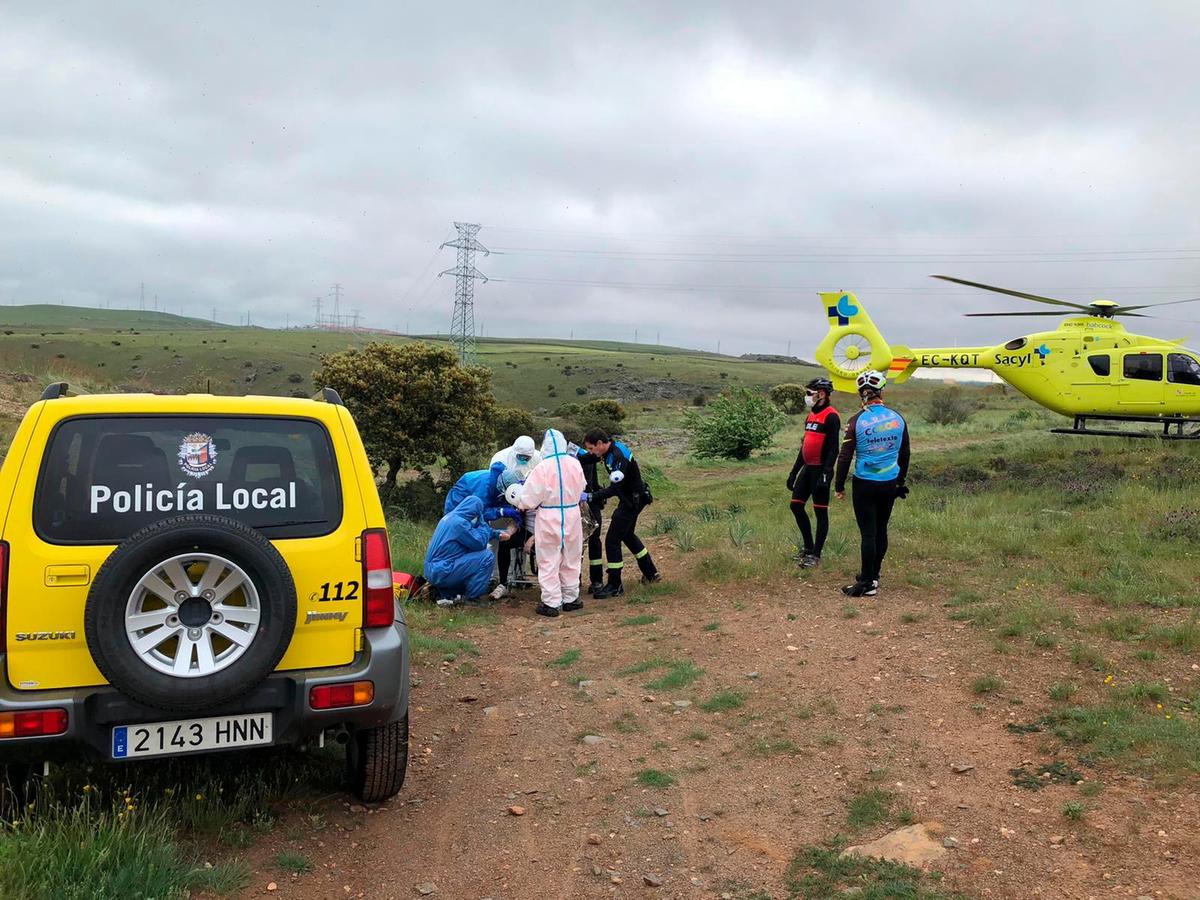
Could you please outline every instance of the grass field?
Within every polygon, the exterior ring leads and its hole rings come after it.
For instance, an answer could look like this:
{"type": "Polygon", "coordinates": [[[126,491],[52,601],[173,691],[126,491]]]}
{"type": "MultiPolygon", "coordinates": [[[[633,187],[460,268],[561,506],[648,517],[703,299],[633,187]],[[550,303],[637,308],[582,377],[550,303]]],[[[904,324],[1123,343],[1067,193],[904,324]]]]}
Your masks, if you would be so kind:
{"type": "MultiPolygon", "coordinates": [[[[316,390],[310,379],[322,355],[375,340],[406,340],[397,336],[295,329],[281,330],[224,326],[158,313],[49,306],[0,307],[0,370],[34,374],[39,382],[66,380],[89,390],[115,385],[130,390],[240,394],[310,395],[316,390]]],[[[728,386],[764,386],[806,380],[816,370],[796,365],[755,362],[671,348],[604,342],[482,340],[479,344],[479,362],[492,370],[495,395],[502,404],[549,412],[562,403],[608,396],[626,400],[651,399],[662,393],[689,400],[698,393],[711,397],[728,386]]]]}
{"type": "MultiPolygon", "coordinates": [[[[1083,440],[1046,433],[1058,420],[1002,388],[968,388],[983,407],[962,425],[934,426],[922,418],[935,384],[918,382],[893,389],[892,402],[908,416],[913,434],[912,496],[898,506],[884,581],[923,598],[898,621],[913,627],[936,616],[962,627],[962,639],[977,646],[978,669],[965,679],[965,691],[983,702],[1033,684],[1044,699],[1038,708],[1022,707],[1012,725],[1090,772],[1088,792],[1109,777],[1136,775],[1152,786],[1193,785],[1200,770],[1200,676],[1192,667],[1200,642],[1200,515],[1194,506],[1200,449],[1188,444],[1083,440]]],[[[251,758],[234,776],[194,762],[174,765],[166,775],[146,769],[68,768],[15,817],[0,841],[0,894],[33,897],[183,896],[186,891],[237,892],[249,876],[240,853],[283,816],[321,815],[317,795],[306,782],[335,791],[336,763],[321,755],[304,756],[281,782],[276,756],[251,758]]],[[[546,342],[485,342],[480,357],[494,370],[500,400],[537,410],[599,394],[575,393],[598,380],[668,379],[688,386],[677,398],[632,403],[629,436],[657,496],[639,528],[670,556],[688,586],[802,588],[810,578],[789,561],[797,540],[784,483],[803,429],[794,417],[773,447],[744,462],[699,461],[689,456],[681,423],[692,392],[802,380],[807,370],[655,348],[546,342]]],[[[112,331],[78,331],[27,316],[28,328],[12,317],[0,340],[4,371],[34,375],[33,381],[5,382],[11,419],[54,372],[92,384],[189,389],[212,377],[214,390],[309,391],[318,355],[367,338],[325,333],[216,329],[165,319],[153,330],[148,318],[111,320],[112,331]]],[[[409,610],[417,663],[473,670],[480,651],[472,635],[501,623],[491,611],[441,611],[422,607],[409,610]]],[[[837,845],[802,850],[789,874],[795,893],[888,878],[909,884],[900,896],[951,896],[917,886],[912,870],[890,872],[838,861],[837,845]]],[[[658,652],[616,674],[643,690],[670,691],[689,686],[706,673],[686,657],[658,652]]],[[[618,625],[632,642],[658,622],[679,584],[632,591],[618,625]]],[[[848,503],[835,503],[824,566],[850,580],[857,568],[857,537],[848,503]]],[[[418,571],[432,523],[394,521],[391,530],[396,567],[418,571]]],[[[727,681],[697,697],[697,709],[713,719],[738,714],[749,700],[744,690],[727,681]]],[[[851,807],[854,827],[899,817],[882,791],[851,807]]],[[[568,649],[548,660],[544,672],[575,685],[586,679],[579,651],[568,649]]],[[[748,739],[747,752],[766,759],[795,751],[788,737],[748,739]]],[[[636,776],[641,787],[666,790],[677,774],[647,767],[636,776]]],[[[1073,821],[1085,816],[1090,795],[1082,788],[1062,816],[1073,821]]],[[[721,635],[719,610],[705,610],[703,633],[721,635]]],[[[303,871],[309,860],[292,856],[276,861],[280,871],[303,871]]],[[[870,616],[862,603],[842,609],[847,621],[870,616]]],[[[833,718],[816,700],[798,716],[833,718]]],[[[852,398],[837,398],[845,414],[852,398]]]]}

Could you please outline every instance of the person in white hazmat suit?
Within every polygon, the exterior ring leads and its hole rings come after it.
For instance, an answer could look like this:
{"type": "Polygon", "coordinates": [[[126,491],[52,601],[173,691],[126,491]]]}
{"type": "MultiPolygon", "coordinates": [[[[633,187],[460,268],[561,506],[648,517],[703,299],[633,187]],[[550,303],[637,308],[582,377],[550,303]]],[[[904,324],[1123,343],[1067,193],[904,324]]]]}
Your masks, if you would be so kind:
{"type": "Polygon", "coordinates": [[[582,609],[582,602],[579,598],[582,549],[581,500],[586,500],[585,479],[582,467],[560,430],[548,429],[541,448],[541,461],[526,478],[517,498],[514,485],[513,495],[521,509],[537,509],[534,534],[541,602],[534,612],[540,615],[556,618],[561,612],[582,609]]]}
{"type": "Polygon", "coordinates": [[[502,449],[492,456],[491,465],[501,461],[505,466],[505,473],[516,475],[518,480],[524,481],[536,466],[541,462],[542,456],[535,448],[535,443],[532,437],[522,435],[510,446],[502,449]]]}

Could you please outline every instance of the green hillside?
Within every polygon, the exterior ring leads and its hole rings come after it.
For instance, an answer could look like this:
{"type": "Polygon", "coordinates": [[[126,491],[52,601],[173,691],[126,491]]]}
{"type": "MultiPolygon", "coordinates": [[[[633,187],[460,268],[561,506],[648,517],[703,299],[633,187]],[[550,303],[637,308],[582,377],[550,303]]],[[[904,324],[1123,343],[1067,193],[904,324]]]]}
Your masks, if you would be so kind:
{"type": "Polygon", "coordinates": [[[145,330],[162,329],[211,328],[213,324],[207,320],[176,315],[164,312],[141,310],[102,309],[45,304],[0,307],[0,328],[27,331],[44,331],[52,329],[78,330],[99,328],[116,329],[136,328],[145,330]]]}
{"type": "MultiPolygon", "coordinates": [[[[315,388],[310,379],[322,355],[375,340],[407,340],[393,335],[222,326],[155,312],[85,309],[45,305],[0,308],[0,372],[31,374],[37,384],[63,379],[86,388],[180,392],[209,391],[231,394],[312,394],[315,388]]],[[[565,402],[612,396],[630,403],[663,401],[688,402],[697,395],[711,396],[730,386],[759,387],[809,378],[814,369],[782,363],[764,363],[668,347],[587,341],[486,339],[479,343],[479,362],[493,370],[496,397],[504,404],[549,411],[565,402]]]]}

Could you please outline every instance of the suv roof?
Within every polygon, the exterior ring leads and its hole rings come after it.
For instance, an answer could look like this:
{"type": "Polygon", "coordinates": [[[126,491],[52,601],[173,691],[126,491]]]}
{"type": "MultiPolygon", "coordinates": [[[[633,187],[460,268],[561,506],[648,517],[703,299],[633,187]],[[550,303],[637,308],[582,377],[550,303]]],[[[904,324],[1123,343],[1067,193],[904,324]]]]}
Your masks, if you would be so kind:
{"type": "Polygon", "coordinates": [[[323,408],[329,405],[342,405],[340,398],[332,388],[324,389],[322,399],[295,398],[264,395],[217,395],[205,393],[164,395],[147,393],[100,393],[68,396],[53,390],[59,385],[50,385],[42,399],[53,402],[48,406],[62,416],[84,413],[177,412],[204,413],[285,414],[307,409],[311,412],[314,406],[323,408]]]}

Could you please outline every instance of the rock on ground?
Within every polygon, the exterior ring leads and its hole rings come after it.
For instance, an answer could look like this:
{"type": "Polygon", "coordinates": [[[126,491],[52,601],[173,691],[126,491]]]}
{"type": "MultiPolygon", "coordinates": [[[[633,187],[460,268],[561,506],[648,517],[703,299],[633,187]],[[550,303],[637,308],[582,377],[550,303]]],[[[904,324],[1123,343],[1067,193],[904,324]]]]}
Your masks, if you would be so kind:
{"type": "Polygon", "coordinates": [[[920,868],[940,859],[947,851],[935,834],[941,832],[941,828],[934,823],[927,824],[921,823],[896,830],[872,842],[847,848],[843,855],[854,855],[891,861],[920,868]]]}

